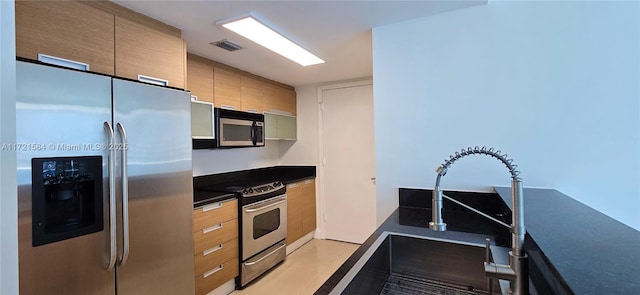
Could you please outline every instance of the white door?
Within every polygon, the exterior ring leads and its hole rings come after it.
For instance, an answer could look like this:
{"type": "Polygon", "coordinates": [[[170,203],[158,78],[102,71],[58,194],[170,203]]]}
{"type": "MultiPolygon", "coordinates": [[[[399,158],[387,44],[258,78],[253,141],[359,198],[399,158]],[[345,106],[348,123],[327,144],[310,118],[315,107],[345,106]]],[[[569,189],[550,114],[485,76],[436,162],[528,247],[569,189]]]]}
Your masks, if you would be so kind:
{"type": "Polygon", "coordinates": [[[369,81],[331,86],[320,87],[322,133],[321,146],[324,205],[324,221],[326,238],[355,243],[363,243],[366,239],[376,228],[375,166],[373,100],[373,84],[369,81]]]}

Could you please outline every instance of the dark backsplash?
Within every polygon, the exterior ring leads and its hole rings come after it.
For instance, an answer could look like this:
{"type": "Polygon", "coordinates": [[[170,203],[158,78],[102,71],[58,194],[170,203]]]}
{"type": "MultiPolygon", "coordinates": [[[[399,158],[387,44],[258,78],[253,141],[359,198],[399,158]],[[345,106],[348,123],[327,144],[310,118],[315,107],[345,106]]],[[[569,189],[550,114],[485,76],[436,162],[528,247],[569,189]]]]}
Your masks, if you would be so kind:
{"type": "Polygon", "coordinates": [[[249,185],[254,184],[267,183],[273,181],[280,181],[286,184],[304,179],[316,177],[316,166],[274,166],[272,167],[260,168],[248,170],[237,171],[199,176],[194,177],[193,180],[195,189],[206,186],[212,186],[229,184],[230,185],[241,183],[245,183],[249,181],[249,185]]]}
{"type": "MultiPolygon", "coordinates": [[[[461,206],[446,199],[443,199],[443,218],[447,226],[447,230],[484,234],[494,240],[496,245],[501,246],[510,247],[510,234],[509,229],[485,218],[461,206]]],[[[424,189],[399,188],[399,204],[400,224],[405,225],[428,228],[428,224],[431,220],[432,198],[432,190],[424,189]]],[[[493,217],[508,224],[511,222],[511,213],[507,206],[497,194],[493,193],[484,193],[453,191],[444,191],[445,195],[464,203],[493,217]]]]}

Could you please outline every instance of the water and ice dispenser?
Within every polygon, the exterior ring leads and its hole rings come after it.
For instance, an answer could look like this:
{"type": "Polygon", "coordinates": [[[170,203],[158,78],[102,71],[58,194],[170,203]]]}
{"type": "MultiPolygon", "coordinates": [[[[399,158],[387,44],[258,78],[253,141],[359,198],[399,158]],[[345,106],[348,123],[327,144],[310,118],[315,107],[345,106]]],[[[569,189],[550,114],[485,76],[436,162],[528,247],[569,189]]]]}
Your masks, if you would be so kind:
{"type": "Polygon", "coordinates": [[[38,246],[79,236],[103,230],[103,191],[102,156],[85,156],[81,157],[32,158],[32,178],[33,246],[38,246]]]}

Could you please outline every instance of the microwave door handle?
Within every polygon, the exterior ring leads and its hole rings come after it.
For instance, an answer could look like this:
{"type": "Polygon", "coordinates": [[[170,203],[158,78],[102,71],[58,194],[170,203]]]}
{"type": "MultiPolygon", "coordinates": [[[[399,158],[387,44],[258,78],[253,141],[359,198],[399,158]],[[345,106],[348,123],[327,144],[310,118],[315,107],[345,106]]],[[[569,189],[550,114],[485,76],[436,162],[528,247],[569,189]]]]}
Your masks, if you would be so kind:
{"type": "Polygon", "coordinates": [[[251,133],[251,139],[254,146],[258,145],[257,144],[257,125],[256,121],[254,121],[252,122],[251,133]]]}

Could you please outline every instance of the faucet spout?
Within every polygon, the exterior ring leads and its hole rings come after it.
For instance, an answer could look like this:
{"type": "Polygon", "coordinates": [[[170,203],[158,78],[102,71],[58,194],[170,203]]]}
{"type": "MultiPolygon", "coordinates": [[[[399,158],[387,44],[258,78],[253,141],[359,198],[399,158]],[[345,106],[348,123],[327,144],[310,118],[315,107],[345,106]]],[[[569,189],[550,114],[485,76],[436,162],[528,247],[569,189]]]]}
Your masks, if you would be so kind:
{"type": "Polygon", "coordinates": [[[485,269],[488,275],[493,274],[494,277],[507,279],[511,281],[511,294],[520,295],[528,295],[528,277],[527,256],[524,249],[524,239],[526,230],[524,224],[523,190],[521,180],[519,176],[520,172],[516,170],[517,165],[513,165],[513,159],[507,159],[507,154],[501,154],[500,150],[496,151],[492,148],[488,149],[485,147],[480,148],[477,146],[474,148],[463,149],[459,152],[455,152],[455,155],[451,155],[449,160],[437,168],[437,176],[436,181],[432,195],[432,220],[429,224],[430,229],[437,231],[446,231],[446,225],[442,217],[443,200],[443,196],[495,222],[502,223],[468,206],[443,195],[440,185],[441,177],[445,175],[448,169],[455,161],[469,155],[478,154],[487,155],[495,158],[499,160],[508,168],[511,175],[511,197],[513,209],[512,220],[512,224],[509,226],[512,234],[512,250],[510,254],[508,269],[502,266],[487,262],[485,269]]]}

